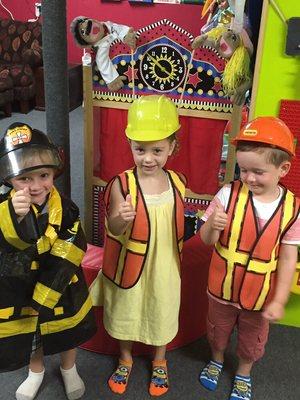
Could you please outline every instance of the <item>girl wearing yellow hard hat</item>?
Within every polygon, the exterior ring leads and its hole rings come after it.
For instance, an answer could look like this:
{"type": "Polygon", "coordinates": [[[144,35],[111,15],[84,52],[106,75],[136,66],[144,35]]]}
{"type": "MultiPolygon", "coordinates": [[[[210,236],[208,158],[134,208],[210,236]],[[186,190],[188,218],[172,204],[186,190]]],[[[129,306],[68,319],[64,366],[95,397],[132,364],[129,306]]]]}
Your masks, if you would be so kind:
{"type": "Polygon", "coordinates": [[[176,147],[176,132],[180,127],[177,110],[173,102],[165,96],[152,95],[141,97],[134,101],[129,110],[126,133],[133,156],[135,167],[120,174],[110,181],[105,192],[105,200],[107,209],[106,234],[103,268],[104,282],[104,326],[110,335],[119,340],[120,348],[119,364],[107,383],[114,393],[124,393],[127,387],[128,380],[133,364],[131,349],[133,342],[141,342],[155,347],[149,391],[150,395],[159,396],[167,392],[169,388],[167,366],[165,357],[166,345],[177,335],[180,300],[180,263],[184,230],[184,211],[185,179],[178,173],[165,169],[164,166],[176,147]]]}

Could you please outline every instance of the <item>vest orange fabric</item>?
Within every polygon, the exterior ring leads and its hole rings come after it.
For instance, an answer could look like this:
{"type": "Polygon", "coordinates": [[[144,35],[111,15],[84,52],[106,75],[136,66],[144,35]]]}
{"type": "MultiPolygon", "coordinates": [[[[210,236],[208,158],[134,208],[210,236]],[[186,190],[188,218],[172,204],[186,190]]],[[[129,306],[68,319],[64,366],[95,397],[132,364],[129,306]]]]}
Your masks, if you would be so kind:
{"type": "MultiPolygon", "coordinates": [[[[125,289],[133,287],[138,281],[142,273],[145,262],[147,256],[151,233],[149,217],[144,197],[139,185],[136,169],[126,171],[112,179],[107,185],[104,196],[107,212],[109,208],[110,194],[112,185],[116,179],[118,179],[122,193],[125,199],[127,194],[131,194],[132,203],[136,212],[136,216],[131,226],[123,235],[115,236],[109,231],[106,221],[106,237],[104,249],[104,254],[102,270],[104,275],[118,286],[125,289]]],[[[166,171],[172,186],[174,198],[174,214],[178,254],[181,259],[181,256],[184,232],[184,207],[185,185],[179,175],[172,171],[166,171]]]]}
{"type": "Polygon", "coordinates": [[[285,233],[298,217],[299,211],[299,200],[287,189],[283,187],[283,195],[271,218],[259,233],[258,229],[252,196],[247,187],[239,181],[232,182],[230,199],[227,207],[228,223],[215,246],[210,265],[208,288],[210,294],[223,300],[239,304],[243,309],[259,311],[273,296],[280,242],[285,233]]]}

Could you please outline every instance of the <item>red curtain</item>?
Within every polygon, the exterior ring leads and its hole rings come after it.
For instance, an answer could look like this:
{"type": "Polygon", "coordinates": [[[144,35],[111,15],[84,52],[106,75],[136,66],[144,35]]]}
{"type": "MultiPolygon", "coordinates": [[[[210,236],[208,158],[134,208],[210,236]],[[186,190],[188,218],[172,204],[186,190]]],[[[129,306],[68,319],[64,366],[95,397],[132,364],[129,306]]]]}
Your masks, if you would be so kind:
{"type": "MultiPolygon", "coordinates": [[[[179,135],[179,140],[180,148],[179,152],[168,161],[167,167],[183,173],[187,178],[188,182],[188,186],[193,192],[201,194],[214,194],[218,188],[218,174],[220,163],[223,135],[226,121],[192,117],[180,117],[181,128],[179,135]]],[[[125,130],[127,122],[127,110],[94,107],[94,174],[105,181],[109,180],[115,175],[133,166],[133,162],[130,150],[125,134],[125,130]]]]}

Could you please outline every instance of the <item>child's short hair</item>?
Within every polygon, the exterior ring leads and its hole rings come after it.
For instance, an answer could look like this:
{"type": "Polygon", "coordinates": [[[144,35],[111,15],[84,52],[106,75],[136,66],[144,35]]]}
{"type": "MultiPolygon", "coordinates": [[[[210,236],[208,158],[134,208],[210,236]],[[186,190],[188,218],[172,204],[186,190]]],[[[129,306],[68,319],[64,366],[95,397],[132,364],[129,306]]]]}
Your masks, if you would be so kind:
{"type": "Polygon", "coordinates": [[[238,141],[236,147],[236,151],[245,152],[250,152],[248,151],[256,152],[260,154],[265,154],[266,159],[267,163],[271,164],[277,167],[279,167],[283,162],[291,160],[291,155],[285,151],[278,148],[274,146],[263,143],[258,142],[238,141]]]}

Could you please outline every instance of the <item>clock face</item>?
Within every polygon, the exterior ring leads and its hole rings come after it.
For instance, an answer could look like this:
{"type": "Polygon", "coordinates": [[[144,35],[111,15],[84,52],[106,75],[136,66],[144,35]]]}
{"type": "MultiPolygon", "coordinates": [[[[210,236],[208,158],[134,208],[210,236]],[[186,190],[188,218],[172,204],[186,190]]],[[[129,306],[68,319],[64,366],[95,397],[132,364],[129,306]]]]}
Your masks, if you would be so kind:
{"type": "Polygon", "coordinates": [[[176,48],[167,44],[158,44],[149,48],[142,56],[140,64],[140,74],[143,80],[148,87],[159,92],[166,92],[171,91],[180,86],[184,79],[186,71],[186,64],[184,58],[176,48]]]}

